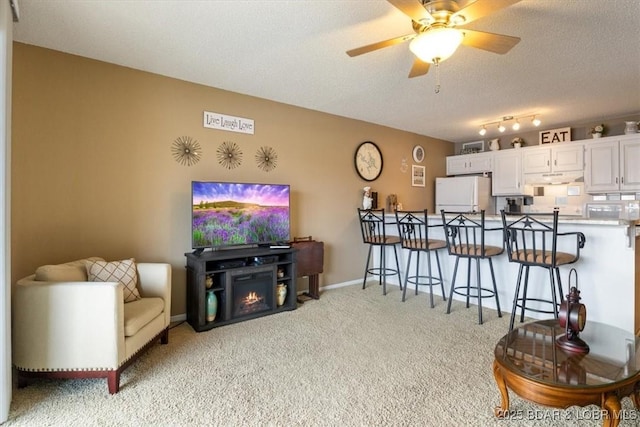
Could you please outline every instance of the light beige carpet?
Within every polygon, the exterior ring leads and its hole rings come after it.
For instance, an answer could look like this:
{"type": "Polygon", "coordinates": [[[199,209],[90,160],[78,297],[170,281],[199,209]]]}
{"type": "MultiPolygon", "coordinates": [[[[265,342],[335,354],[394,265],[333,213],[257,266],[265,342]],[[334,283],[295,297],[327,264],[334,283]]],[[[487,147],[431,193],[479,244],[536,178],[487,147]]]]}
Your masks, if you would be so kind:
{"type": "MultiPolygon", "coordinates": [[[[477,325],[477,306],[465,309],[463,304],[455,302],[451,314],[445,315],[446,304],[439,298],[434,309],[429,308],[427,294],[409,295],[406,302],[400,302],[401,292],[394,286],[385,297],[377,284],[371,283],[364,292],[358,285],[323,292],[320,300],[307,302],[296,310],[197,333],[186,323],[171,329],[169,346],[156,345],[123,373],[120,393],[108,395],[106,380],[37,380],[24,389],[14,389],[9,421],[4,425],[63,426],[159,425],[164,426],[215,425],[228,426],[600,426],[601,420],[593,420],[597,407],[555,410],[529,404],[511,393],[511,408],[519,419],[499,420],[494,418],[493,409],[501,399],[492,374],[494,344],[508,329],[508,314],[500,319],[493,310],[484,310],[485,325],[477,325]]],[[[623,408],[636,416],[629,399],[623,399],[623,408]]],[[[637,418],[621,422],[622,427],[639,425],[637,418]]]]}

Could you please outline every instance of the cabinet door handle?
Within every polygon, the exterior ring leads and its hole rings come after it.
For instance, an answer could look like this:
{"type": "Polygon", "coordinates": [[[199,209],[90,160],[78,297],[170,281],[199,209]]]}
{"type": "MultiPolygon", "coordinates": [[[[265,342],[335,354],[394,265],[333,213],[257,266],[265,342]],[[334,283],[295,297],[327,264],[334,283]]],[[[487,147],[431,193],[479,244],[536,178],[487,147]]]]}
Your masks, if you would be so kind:
{"type": "Polygon", "coordinates": [[[547,165],[548,167],[550,163],[548,159],[547,161],[547,165]]]}
{"type": "Polygon", "coordinates": [[[624,177],[621,177],[620,180],[621,180],[621,184],[624,184],[624,177]]]}
{"type": "Polygon", "coordinates": [[[558,159],[554,160],[554,166],[557,166],[557,160],[558,159]]]}
{"type": "Polygon", "coordinates": [[[617,176],[615,180],[616,184],[618,184],[618,180],[617,176]]]}

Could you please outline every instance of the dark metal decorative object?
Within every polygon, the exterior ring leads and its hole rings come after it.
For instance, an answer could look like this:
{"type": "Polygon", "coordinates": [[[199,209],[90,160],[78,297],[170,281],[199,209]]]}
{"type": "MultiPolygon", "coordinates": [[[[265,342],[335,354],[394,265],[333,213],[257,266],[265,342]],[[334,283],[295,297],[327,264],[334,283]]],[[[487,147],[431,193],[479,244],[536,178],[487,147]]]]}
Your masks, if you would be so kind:
{"type": "Polygon", "coordinates": [[[556,344],[564,350],[573,353],[584,354],[588,353],[590,349],[587,343],[582,340],[579,336],[579,332],[583,331],[586,323],[586,306],[580,302],[580,292],[577,288],[577,270],[571,269],[569,276],[571,280],[571,274],[575,273],[576,281],[576,286],[571,286],[569,294],[566,296],[566,300],[560,304],[558,318],[560,326],[565,329],[566,333],[557,339],[556,344]]]}
{"type": "Polygon", "coordinates": [[[224,167],[228,169],[233,169],[241,165],[242,159],[243,154],[239,147],[236,143],[229,141],[225,141],[218,147],[217,152],[218,163],[224,167]]]}
{"type": "Polygon", "coordinates": [[[264,146],[259,148],[255,156],[256,161],[259,168],[266,172],[268,172],[276,168],[278,158],[277,154],[273,148],[268,146],[264,146]]]}
{"type": "Polygon", "coordinates": [[[195,164],[200,160],[202,153],[201,147],[197,141],[188,136],[181,136],[174,141],[171,149],[174,159],[182,165],[191,166],[195,164]]]}

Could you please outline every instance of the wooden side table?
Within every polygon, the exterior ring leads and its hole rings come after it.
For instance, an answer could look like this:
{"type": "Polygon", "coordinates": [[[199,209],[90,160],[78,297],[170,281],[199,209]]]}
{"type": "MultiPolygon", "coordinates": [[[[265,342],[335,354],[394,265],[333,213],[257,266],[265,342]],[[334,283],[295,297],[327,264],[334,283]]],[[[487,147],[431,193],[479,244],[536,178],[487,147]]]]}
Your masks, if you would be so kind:
{"type": "Polygon", "coordinates": [[[555,319],[529,323],[513,330],[503,337],[496,346],[493,367],[494,376],[501,395],[501,405],[494,410],[497,417],[510,417],[508,388],[527,401],[555,408],[567,408],[574,406],[598,405],[602,408],[603,426],[617,427],[621,419],[638,415],[622,413],[620,401],[623,397],[630,397],[636,409],[640,403],[640,338],[618,328],[590,321],[581,336],[592,348],[587,355],[567,353],[556,346],[556,337],[562,336],[565,331],[555,319]]]}
{"type": "MultiPolygon", "coordinates": [[[[312,299],[319,299],[319,274],[323,272],[324,243],[313,240],[311,236],[306,237],[296,238],[291,242],[291,246],[297,250],[296,265],[297,277],[309,277],[309,291],[301,294],[312,299]]],[[[301,303],[305,300],[299,300],[301,303]]]]}

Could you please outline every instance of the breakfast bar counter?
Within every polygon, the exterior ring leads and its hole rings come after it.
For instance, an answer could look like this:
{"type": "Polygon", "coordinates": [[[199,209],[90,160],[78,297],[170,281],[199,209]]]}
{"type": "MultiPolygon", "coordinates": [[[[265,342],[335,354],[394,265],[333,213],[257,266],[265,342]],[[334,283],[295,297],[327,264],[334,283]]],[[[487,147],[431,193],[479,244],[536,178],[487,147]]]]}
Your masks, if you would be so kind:
{"type": "MultiPolygon", "coordinates": [[[[578,217],[559,217],[559,232],[582,232],[586,238],[585,246],[580,253],[580,258],[576,263],[560,267],[564,296],[576,284],[581,293],[582,301],[587,307],[587,320],[611,325],[633,333],[640,333],[640,222],[614,219],[593,219],[578,217]],[[569,273],[572,267],[576,269],[577,281],[573,274],[569,284],[569,273]]],[[[502,314],[510,312],[514,296],[519,264],[509,262],[506,250],[503,254],[493,258],[495,274],[502,314]]],[[[545,298],[549,296],[549,278],[546,269],[533,267],[530,272],[529,298],[545,298]]],[[[500,231],[486,231],[485,244],[503,246],[502,221],[500,215],[485,215],[486,228],[500,228],[500,231]]],[[[440,255],[445,285],[445,293],[449,290],[455,259],[444,249],[440,255]]],[[[560,238],[558,242],[558,251],[575,253],[575,238],[560,238]]],[[[394,215],[388,215],[387,234],[399,235],[394,215]]],[[[434,227],[430,229],[430,238],[444,240],[444,228],[434,227]]],[[[489,268],[481,268],[482,283],[491,283],[489,268]]],[[[442,224],[441,215],[429,215],[429,224],[442,224]]],[[[404,274],[408,254],[400,250],[401,267],[404,274]]],[[[483,307],[496,308],[494,299],[483,300],[483,307]]],[[[460,285],[467,274],[459,274],[455,284],[460,285]]],[[[435,309],[446,310],[446,304],[439,304],[435,309]]],[[[440,295],[439,287],[433,286],[434,294],[440,295]]],[[[536,318],[536,313],[527,312],[528,316],[536,318]]],[[[475,278],[471,277],[471,286],[475,285],[475,278]]],[[[466,263],[462,262],[460,268],[466,269],[466,263]]],[[[387,279],[397,285],[397,280],[387,279]]],[[[454,295],[455,300],[463,298],[454,295]]]]}

